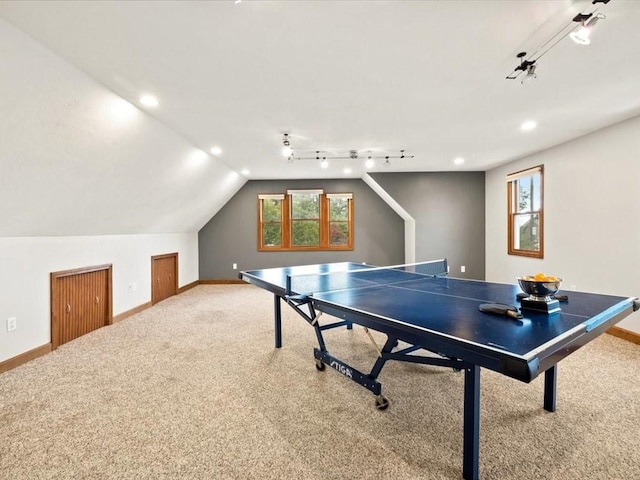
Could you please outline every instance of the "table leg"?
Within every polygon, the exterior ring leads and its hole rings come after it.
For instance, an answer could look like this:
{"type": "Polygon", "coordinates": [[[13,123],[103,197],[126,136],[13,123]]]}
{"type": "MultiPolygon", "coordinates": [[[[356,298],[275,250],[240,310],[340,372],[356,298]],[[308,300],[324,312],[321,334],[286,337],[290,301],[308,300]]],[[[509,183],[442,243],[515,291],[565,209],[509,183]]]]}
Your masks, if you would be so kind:
{"type": "Polygon", "coordinates": [[[544,400],[544,409],[550,412],[554,412],[556,409],[556,397],[557,369],[557,364],[545,371],[545,377],[544,400]]]}
{"type": "Polygon", "coordinates": [[[274,316],[275,338],[275,348],[281,348],[282,344],[281,311],[281,303],[280,301],[281,297],[277,295],[274,295],[274,316]]]}
{"type": "Polygon", "coordinates": [[[479,476],[479,443],[480,421],[480,367],[476,365],[469,365],[467,364],[465,368],[464,407],[463,461],[463,480],[478,480],[479,476]]]}

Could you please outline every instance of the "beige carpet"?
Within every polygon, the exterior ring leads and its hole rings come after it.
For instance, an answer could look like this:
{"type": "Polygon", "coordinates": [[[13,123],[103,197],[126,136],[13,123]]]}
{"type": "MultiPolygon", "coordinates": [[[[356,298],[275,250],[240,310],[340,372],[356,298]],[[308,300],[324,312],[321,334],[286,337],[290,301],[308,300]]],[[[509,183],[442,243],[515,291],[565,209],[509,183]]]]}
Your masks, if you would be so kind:
{"type": "MultiPolygon", "coordinates": [[[[381,374],[382,390],[392,404],[387,411],[376,411],[372,394],[329,369],[319,373],[313,364],[314,330],[283,304],[283,349],[273,349],[272,296],[250,285],[201,285],[123,321],[61,346],[58,350],[0,376],[0,479],[41,479],[461,479],[463,375],[449,369],[389,362],[381,374]]],[[[501,480],[546,479],[640,479],[640,347],[605,334],[559,364],[558,411],[550,414],[542,409],[543,377],[527,385],[483,369],[480,462],[480,478],[501,480]]],[[[364,369],[376,357],[362,329],[339,329],[326,332],[328,348],[364,369]]]]}

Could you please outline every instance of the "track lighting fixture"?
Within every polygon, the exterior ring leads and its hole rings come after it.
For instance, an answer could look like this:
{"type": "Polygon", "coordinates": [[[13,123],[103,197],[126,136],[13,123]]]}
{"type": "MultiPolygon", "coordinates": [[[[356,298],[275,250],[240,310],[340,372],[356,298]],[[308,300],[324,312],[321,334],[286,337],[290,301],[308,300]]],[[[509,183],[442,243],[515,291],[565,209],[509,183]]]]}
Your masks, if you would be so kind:
{"type": "Polygon", "coordinates": [[[590,36],[593,28],[600,19],[604,19],[607,17],[603,14],[599,13],[594,15],[592,14],[587,15],[585,20],[585,15],[579,14],[572,20],[575,22],[580,22],[581,26],[578,30],[574,31],[569,34],[570,38],[576,43],[582,45],[587,45],[591,43],[590,36]]]}
{"type": "Polygon", "coordinates": [[[558,31],[531,54],[529,55],[525,52],[521,52],[516,55],[520,63],[510,74],[506,76],[506,79],[515,79],[524,73],[521,83],[525,84],[537,78],[536,70],[538,61],[564,38],[568,35],[575,42],[587,46],[590,42],[589,36],[593,28],[598,20],[606,18],[604,14],[597,12],[597,4],[602,4],[606,5],[611,0],[592,0],[591,4],[595,6],[592,11],[578,14],[566,25],[558,31]],[[576,30],[576,23],[580,23],[580,27],[576,30]]]}
{"type": "Polygon", "coordinates": [[[530,81],[534,80],[538,77],[537,76],[535,72],[536,67],[535,63],[531,64],[527,67],[527,72],[524,78],[522,79],[521,84],[529,83],[530,81]]]}
{"type": "Polygon", "coordinates": [[[298,160],[314,160],[318,162],[321,168],[328,168],[329,164],[329,160],[357,160],[361,157],[360,152],[366,152],[365,168],[370,169],[374,167],[377,159],[384,159],[384,166],[390,166],[390,159],[395,159],[414,158],[414,155],[406,155],[405,150],[399,150],[399,153],[395,155],[386,153],[382,155],[377,156],[369,150],[363,149],[359,150],[355,149],[350,149],[342,153],[330,152],[320,150],[316,150],[307,154],[303,153],[299,156],[295,153],[291,140],[290,132],[282,133],[283,154],[287,159],[287,163],[293,163],[298,160]]]}
{"type": "Polygon", "coordinates": [[[517,57],[520,61],[520,65],[517,66],[511,74],[506,77],[506,79],[514,79],[524,72],[526,72],[526,77],[522,80],[522,84],[538,77],[535,72],[536,65],[535,64],[536,60],[526,60],[524,57],[528,54],[525,52],[521,52],[517,54],[517,57]]]}
{"type": "Polygon", "coordinates": [[[369,155],[365,163],[365,167],[368,168],[372,168],[375,164],[375,162],[372,156],[370,155],[369,155]]]}
{"type": "MultiPolygon", "coordinates": [[[[324,163],[328,164],[328,160],[358,160],[360,156],[357,150],[350,150],[342,154],[338,153],[325,154],[329,152],[317,150],[311,155],[306,155],[303,153],[300,157],[293,153],[290,157],[292,161],[299,160],[314,160],[319,161],[322,167],[326,168],[324,163]]],[[[414,155],[406,155],[404,150],[400,150],[398,154],[394,155],[385,155],[377,156],[372,153],[367,153],[365,164],[366,168],[371,168],[375,163],[375,159],[384,159],[388,163],[390,159],[394,159],[414,158],[414,155]]]]}
{"type": "Polygon", "coordinates": [[[289,157],[293,156],[293,150],[291,147],[290,141],[288,133],[284,133],[283,136],[283,149],[282,151],[284,156],[289,157]]]}

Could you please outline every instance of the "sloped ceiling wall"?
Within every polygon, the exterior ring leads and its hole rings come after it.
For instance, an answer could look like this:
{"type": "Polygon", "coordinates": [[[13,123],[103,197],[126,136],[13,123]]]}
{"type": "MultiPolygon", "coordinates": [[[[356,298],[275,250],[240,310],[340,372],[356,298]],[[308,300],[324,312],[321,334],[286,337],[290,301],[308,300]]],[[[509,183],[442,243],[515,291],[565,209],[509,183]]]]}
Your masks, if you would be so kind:
{"type": "Polygon", "coordinates": [[[0,18],[0,57],[3,61],[0,81],[0,236],[54,236],[189,232],[197,231],[245,184],[245,179],[218,159],[200,150],[159,122],[124,100],[4,21],[0,18]]]}

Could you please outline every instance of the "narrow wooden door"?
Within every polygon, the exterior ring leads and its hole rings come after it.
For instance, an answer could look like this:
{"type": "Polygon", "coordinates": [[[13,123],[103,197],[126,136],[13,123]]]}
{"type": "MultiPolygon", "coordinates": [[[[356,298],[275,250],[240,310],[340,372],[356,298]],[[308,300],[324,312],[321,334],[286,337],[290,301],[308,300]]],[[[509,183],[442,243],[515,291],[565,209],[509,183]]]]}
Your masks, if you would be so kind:
{"type": "Polygon", "coordinates": [[[152,305],[176,294],[178,289],[178,253],[168,254],[158,255],[152,257],[152,265],[151,269],[152,275],[152,305]]]}
{"type": "Polygon", "coordinates": [[[97,266],[51,273],[51,337],[52,349],[99,328],[112,323],[112,265],[101,265],[97,266]]]}

